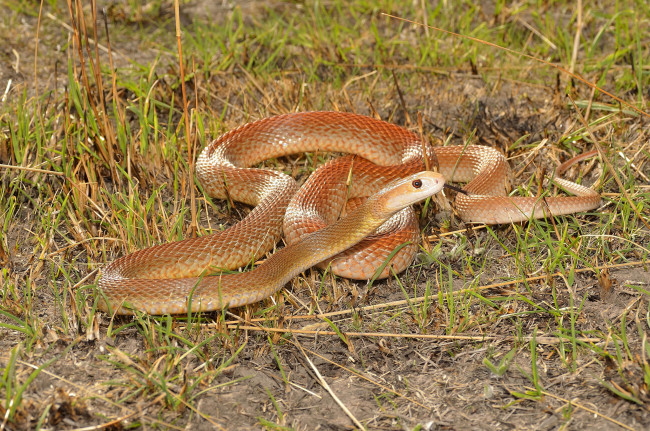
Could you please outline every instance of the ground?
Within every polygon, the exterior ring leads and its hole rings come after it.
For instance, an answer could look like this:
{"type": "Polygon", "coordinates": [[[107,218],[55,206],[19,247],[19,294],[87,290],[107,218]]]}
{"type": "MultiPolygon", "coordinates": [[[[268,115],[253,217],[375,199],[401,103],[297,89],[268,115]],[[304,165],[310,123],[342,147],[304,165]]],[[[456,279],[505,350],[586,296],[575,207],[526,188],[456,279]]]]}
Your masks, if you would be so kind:
{"type": "MultiPolygon", "coordinates": [[[[81,8],[52,0],[43,5],[35,54],[38,3],[5,1],[7,13],[0,21],[4,43],[0,48],[0,282],[0,429],[333,429],[646,429],[650,426],[649,397],[650,312],[648,146],[650,82],[650,11],[645,4],[587,5],[578,14],[573,3],[549,2],[505,6],[500,3],[354,2],[181,2],[177,20],[172,4],[120,2],[81,8]],[[515,194],[559,193],[544,180],[560,162],[601,145],[603,156],[579,163],[565,175],[602,193],[602,207],[587,213],[502,226],[466,226],[445,202],[419,206],[423,245],[413,265],[402,274],[372,284],[333,277],[316,269],[307,270],[271,299],[239,309],[188,316],[113,316],[97,310],[97,275],[107,263],[134,250],[233,225],[250,209],[208,198],[195,183],[189,160],[218,134],[265,116],[306,110],[338,110],[373,116],[421,132],[436,145],[480,144],[495,147],[509,157],[515,194]],[[422,22],[530,54],[546,64],[484,44],[386,17],[383,12],[422,22]],[[179,61],[176,26],[182,30],[183,63],[179,61]],[[598,84],[597,91],[579,79],[598,84]]],[[[302,180],[329,155],[309,153],[268,161],[263,167],[279,169],[302,180]]]]}

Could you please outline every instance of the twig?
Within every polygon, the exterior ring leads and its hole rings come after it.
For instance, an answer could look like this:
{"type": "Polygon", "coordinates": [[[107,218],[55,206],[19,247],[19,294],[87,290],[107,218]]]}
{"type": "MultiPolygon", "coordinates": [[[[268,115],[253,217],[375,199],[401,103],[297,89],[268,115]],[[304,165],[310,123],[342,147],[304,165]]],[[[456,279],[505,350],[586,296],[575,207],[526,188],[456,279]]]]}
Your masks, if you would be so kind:
{"type": "Polygon", "coordinates": [[[404,113],[405,117],[406,126],[410,128],[411,122],[410,117],[404,100],[402,91],[401,90],[394,70],[391,70],[391,72],[398,96],[399,96],[400,104],[404,113]]]}
{"type": "MultiPolygon", "coordinates": [[[[73,27],[62,21],[48,11],[45,16],[54,21],[60,25],[68,31],[74,33],[73,27]]],[[[107,53],[109,52],[109,49],[105,46],[97,42],[91,38],[86,39],[91,43],[95,45],[101,50],[107,53]]],[[[118,51],[113,50],[113,52],[123,58],[128,59],[126,56],[118,51]]]]}
{"type": "MultiPolygon", "coordinates": [[[[557,50],[557,46],[549,39],[545,36],[538,30],[528,23],[519,17],[516,17],[516,21],[525,27],[530,31],[537,36],[543,41],[550,46],[553,50],[557,50]]],[[[425,24],[426,26],[426,21],[425,24]]]]}
{"type": "Polygon", "coordinates": [[[176,34],[179,60],[179,66],[183,106],[183,114],[185,126],[185,137],[188,156],[190,156],[188,174],[188,184],[191,204],[190,202],[191,219],[190,228],[192,237],[196,235],[197,227],[196,208],[193,177],[193,172],[194,162],[192,157],[193,153],[191,146],[190,131],[191,133],[188,109],[188,103],[186,93],[185,77],[182,50],[180,20],[180,13],[179,0],[174,0],[176,34]]]}
{"type": "Polygon", "coordinates": [[[577,60],[577,56],[579,48],[580,37],[583,23],[582,22],[582,0],[578,0],[576,8],[577,14],[575,34],[572,53],[571,61],[569,69],[570,73],[574,73],[575,69],[575,65],[577,60]]]}
{"type": "MultiPolygon", "coordinates": [[[[420,334],[408,333],[404,334],[396,333],[370,332],[342,332],[345,336],[358,337],[372,337],[401,338],[431,340],[477,341],[521,341],[528,342],[533,337],[522,337],[493,335],[450,335],[420,334]]],[[[309,330],[285,328],[274,328],[235,324],[231,324],[227,327],[231,329],[246,330],[258,332],[279,333],[288,334],[316,336],[339,336],[342,334],[334,331],[309,330]]],[[[555,337],[535,337],[537,344],[553,345],[561,343],[559,339],[555,337]]],[[[594,338],[582,337],[575,340],[586,343],[594,343],[603,340],[600,338],[594,338]]]]}
{"type": "Polygon", "coordinates": [[[309,358],[305,351],[303,349],[300,343],[296,342],[295,344],[299,347],[307,361],[318,378],[319,382],[323,387],[330,395],[339,406],[346,414],[355,424],[359,429],[364,430],[366,429],[363,424],[360,423],[352,413],[335,394],[321,374],[317,368],[309,358]]]}
{"type": "Polygon", "coordinates": [[[9,169],[23,170],[26,171],[42,173],[54,175],[59,176],[65,176],[64,172],[59,172],[40,169],[39,168],[35,168],[19,166],[12,165],[0,164],[0,168],[9,169]]]}

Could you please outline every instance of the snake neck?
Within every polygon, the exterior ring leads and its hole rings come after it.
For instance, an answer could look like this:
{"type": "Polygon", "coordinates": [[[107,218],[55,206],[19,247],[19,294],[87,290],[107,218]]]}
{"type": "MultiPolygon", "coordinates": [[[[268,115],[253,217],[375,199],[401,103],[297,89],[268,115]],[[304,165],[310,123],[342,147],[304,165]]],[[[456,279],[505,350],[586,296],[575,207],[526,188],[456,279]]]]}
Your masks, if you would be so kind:
{"type": "Polygon", "coordinates": [[[249,273],[253,277],[257,280],[276,280],[280,286],[268,287],[275,290],[279,289],[294,277],[305,270],[355,245],[377,229],[386,219],[377,217],[373,212],[373,202],[367,202],[347,216],[328,226],[305,237],[290,247],[286,247],[280,250],[267,259],[263,264],[249,273]]]}

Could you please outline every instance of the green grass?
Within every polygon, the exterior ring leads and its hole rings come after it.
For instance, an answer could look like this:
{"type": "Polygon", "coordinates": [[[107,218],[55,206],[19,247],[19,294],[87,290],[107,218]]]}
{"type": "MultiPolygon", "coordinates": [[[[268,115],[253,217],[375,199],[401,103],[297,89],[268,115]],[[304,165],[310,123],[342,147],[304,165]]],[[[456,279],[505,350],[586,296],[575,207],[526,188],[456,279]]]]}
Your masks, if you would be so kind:
{"type": "MultiPolygon", "coordinates": [[[[50,172],[0,168],[0,372],[0,429],[54,428],[64,416],[80,428],[123,418],[124,425],[175,429],[204,421],[221,426],[230,419],[243,428],[306,429],[335,420],[314,408],[307,420],[303,388],[328,399],[293,342],[313,343],[302,337],[240,327],[300,328],[303,315],[325,315],[304,324],[335,335],[313,335],[318,342],[312,348],[369,379],[316,361],[328,384],[349,379],[349,391],[333,388],[366,428],[419,428],[430,419],[426,411],[447,412],[435,420],[468,428],[507,418],[518,428],[535,426],[556,408],[558,424],[605,427],[615,420],[632,429],[648,426],[650,305],[644,265],[606,272],[601,267],[647,261],[650,235],[642,219],[649,220],[648,118],[601,93],[552,68],[502,50],[383,16],[381,11],[495,43],[567,68],[571,67],[577,18],[572,2],[548,1],[480,6],[473,2],[342,1],[283,3],[252,2],[211,12],[209,21],[189,3],[180,5],[188,14],[182,25],[184,83],[180,74],[173,7],[161,2],[123,2],[107,10],[112,56],[68,32],[61,23],[73,26],[66,3],[52,0],[43,5],[36,78],[33,57],[38,5],[21,1],[7,1],[0,32],[8,42],[0,59],[0,98],[10,78],[9,94],[0,104],[0,163],[50,172]],[[144,247],[221,229],[237,221],[246,210],[204,197],[191,171],[190,157],[217,135],[252,120],[281,112],[332,109],[372,114],[417,130],[417,113],[422,113],[424,133],[435,142],[488,144],[507,152],[517,176],[514,195],[537,195],[541,168],[549,172],[562,159],[592,148],[594,134],[606,151],[632,202],[625,199],[604,163],[583,163],[569,174],[596,185],[606,203],[600,211],[523,224],[466,230],[449,211],[437,219],[428,211],[422,217],[426,235],[436,234],[409,270],[381,282],[353,283],[310,269],[271,301],[229,312],[157,317],[114,318],[97,310],[96,271],[117,257],[144,247]],[[243,407],[265,406],[247,415],[209,401],[238,391],[256,400],[243,407]],[[186,87],[191,127],[185,130],[181,85],[186,87]],[[611,419],[611,404],[626,403],[627,413],[611,419]],[[566,93],[588,117],[584,127],[566,93]],[[347,335],[370,332],[390,334],[383,337],[347,335]],[[59,387],[71,398],[66,401],[51,388],[59,387]],[[440,339],[399,338],[421,334],[440,339]],[[75,364],[84,365],[70,375],[66,370],[75,364]],[[461,230],[438,238],[440,230],[461,230]],[[481,398],[490,386],[493,398],[481,398]]],[[[647,113],[650,78],[650,10],[643,0],[584,5],[575,72],[647,113]]],[[[264,164],[304,177],[328,157],[310,154],[264,164]]],[[[103,16],[99,12],[95,37],[89,8],[84,8],[88,35],[107,47],[103,16]]]]}

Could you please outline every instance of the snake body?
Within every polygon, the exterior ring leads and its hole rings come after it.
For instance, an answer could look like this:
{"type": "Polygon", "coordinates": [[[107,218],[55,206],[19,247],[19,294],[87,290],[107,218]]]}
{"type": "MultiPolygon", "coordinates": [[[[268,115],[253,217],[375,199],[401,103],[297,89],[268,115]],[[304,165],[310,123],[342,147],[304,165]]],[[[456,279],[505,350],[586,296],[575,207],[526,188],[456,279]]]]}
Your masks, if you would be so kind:
{"type": "MultiPolygon", "coordinates": [[[[423,144],[418,136],[396,125],[360,115],[335,112],[306,112],[271,117],[247,124],[222,135],[206,147],[196,162],[196,174],[206,193],[213,197],[238,201],[255,207],[244,219],[227,230],[202,237],[164,244],[140,250],[116,260],[105,268],[97,284],[103,295],[99,307],[129,314],[135,309],[154,314],[175,314],[240,306],[261,300],[281,288],[295,275],[320,262],[337,274],[353,278],[370,278],[397,246],[405,242],[411,242],[392,257],[391,266],[397,273],[409,265],[413,258],[418,236],[417,221],[408,206],[439,191],[445,180],[466,182],[467,195],[458,193],[455,203],[457,212],[465,222],[507,223],[590,210],[600,205],[600,196],[593,190],[557,177],[555,182],[577,196],[544,198],[506,196],[509,168],[505,159],[496,149],[480,146],[431,147],[423,144]],[[250,167],[265,160],[299,152],[334,151],[354,154],[330,162],[317,170],[299,190],[293,178],[280,172],[250,167]],[[244,273],[212,275],[226,269],[236,269],[256,260],[272,248],[281,236],[284,229],[287,245],[253,270],[244,273]],[[425,156],[431,166],[438,166],[440,174],[425,171],[425,156]],[[345,217],[339,219],[348,202],[357,202],[345,217]],[[428,189],[412,188],[415,180],[423,181],[428,189]]],[[[389,275],[387,266],[381,276],[389,275]]]]}

